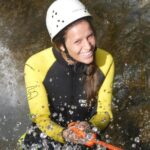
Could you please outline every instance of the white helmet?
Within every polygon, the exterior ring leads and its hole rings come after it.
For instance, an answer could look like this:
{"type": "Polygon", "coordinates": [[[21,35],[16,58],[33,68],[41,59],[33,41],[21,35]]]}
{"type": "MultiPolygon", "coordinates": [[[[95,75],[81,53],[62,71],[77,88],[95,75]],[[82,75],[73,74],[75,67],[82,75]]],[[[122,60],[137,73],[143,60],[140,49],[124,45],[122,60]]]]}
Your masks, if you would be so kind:
{"type": "Polygon", "coordinates": [[[46,25],[51,38],[51,40],[63,29],[68,25],[77,20],[81,18],[91,16],[91,15],[87,10],[83,4],[78,0],[55,0],[52,4],[48,9],[46,17],[46,25]]]}

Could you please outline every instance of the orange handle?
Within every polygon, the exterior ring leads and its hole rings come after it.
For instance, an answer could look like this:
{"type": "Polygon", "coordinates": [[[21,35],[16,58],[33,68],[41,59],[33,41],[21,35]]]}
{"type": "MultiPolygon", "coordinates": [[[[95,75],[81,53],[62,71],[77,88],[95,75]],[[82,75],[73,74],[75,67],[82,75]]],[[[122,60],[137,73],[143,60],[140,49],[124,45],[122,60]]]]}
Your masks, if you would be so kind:
{"type": "Polygon", "coordinates": [[[71,130],[80,138],[85,138],[86,136],[86,134],[82,131],[74,127],[71,127],[71,130]]]}
{"type": "MultiPolygon", "coordinates": [[[[90,139],[89,141],[85,143],[86,146],[91,147],[95,144],[98,144],[102,146],[107,148],[109,150],[124,150],[122,149],[117,147],[102,141],[96,140],[96,134],[93,133],[91,137],[91,141],[90,139]]],[[[78,123],[74,122],[73,122],[69,124],[69,126],[74,133],[80,138],[86,138],[86,133],[79,129],[73,126],[78,123]]]]}
{"type": "Polygon", "coordinates": [[[96,144],[98,144],[109,149],[110,150],[124,150],[122,149],[117,147],[102,141],[96,141],[96,144]]]}

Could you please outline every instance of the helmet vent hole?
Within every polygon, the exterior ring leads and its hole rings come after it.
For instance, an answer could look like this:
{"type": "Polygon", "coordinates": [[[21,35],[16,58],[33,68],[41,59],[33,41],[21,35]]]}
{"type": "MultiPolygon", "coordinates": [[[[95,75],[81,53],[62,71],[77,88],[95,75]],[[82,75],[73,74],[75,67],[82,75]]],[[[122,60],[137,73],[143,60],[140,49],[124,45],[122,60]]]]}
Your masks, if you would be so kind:
{"type": "Polygon", "coordinates": [[[62,20],[62,23],[64,23],[64,20],[62,20]]]}

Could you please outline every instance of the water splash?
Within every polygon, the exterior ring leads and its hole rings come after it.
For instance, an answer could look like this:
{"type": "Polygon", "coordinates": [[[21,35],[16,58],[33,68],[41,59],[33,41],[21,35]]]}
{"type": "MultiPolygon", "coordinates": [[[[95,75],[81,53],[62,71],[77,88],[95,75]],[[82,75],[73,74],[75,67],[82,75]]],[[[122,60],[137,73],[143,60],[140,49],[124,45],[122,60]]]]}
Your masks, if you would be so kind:
{"type": "Polygon", "coordinates": [[[16,67],[16,63],[11,54],[10,49],[5,46],[0,40],[0,70],[1,70],[0,75],[1,81],[0,83],[1,93],[4,95],[0,95],[1,103],[8,106],[9,105],[15,107],[16,107],[16,104],[18,104],[17,87],[18,89],[18,80],[19,76],[17,75],[21,75],[17,68],[16,67]],[[7,100],[7,105],[6,102],[6,98],[7,100]],[[9,103],[8,101],[9,99],[9,103]]]}

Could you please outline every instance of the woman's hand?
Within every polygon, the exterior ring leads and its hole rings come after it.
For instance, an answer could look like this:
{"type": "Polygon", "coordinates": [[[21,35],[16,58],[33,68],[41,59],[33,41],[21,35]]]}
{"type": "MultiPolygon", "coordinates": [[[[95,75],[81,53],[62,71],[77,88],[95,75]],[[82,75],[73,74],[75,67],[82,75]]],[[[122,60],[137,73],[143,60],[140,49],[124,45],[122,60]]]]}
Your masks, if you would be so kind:
{"type": "Polygon", "coordinates": [[[77,144],[84,144],[84,142],[85,142],[83,137],[77,133],[72,130],[72,129],[76,129],[81,131],[82,133],[86,133],[88,130],[88,132],[92,132],[92,131],[89,124],[85,121],[80,121],[82,122],[74,122],[69,124],[67,130],[66,128],[63,132],[63,136],[66,141],[71,142],[77,144]]]}

